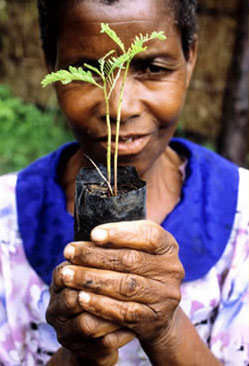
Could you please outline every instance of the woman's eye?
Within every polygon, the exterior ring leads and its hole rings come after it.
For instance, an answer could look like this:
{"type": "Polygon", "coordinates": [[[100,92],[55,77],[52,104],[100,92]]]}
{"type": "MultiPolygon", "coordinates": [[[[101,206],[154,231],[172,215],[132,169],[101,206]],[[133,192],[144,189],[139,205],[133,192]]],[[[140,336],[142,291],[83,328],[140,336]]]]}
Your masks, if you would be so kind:
{"type": "Polygon", "coordinates": [[[151,73],[159,73],[164,71],[166,70],[162,67],[157,65],[155,65],[152,64],[148,66],[148,71],[151,73]]]}
{"type": "Polygon", "coordinates": [[[153,75],[154,74],[161,74],[166,72],[168,70],[165,67],[154,64],[150,64],[147,68],[147,70],[146,71],[151,74],[153,75]]]}
{"type": "Polygon", "coordinates": [[[137,71],[137,76],[143,78],[160,78],[166,76],[167,72],[171,71],[165,66],[159,64],[153,63],[148,63],[146,64],[139,64],[135,66],[135,70],[137,71]]]}

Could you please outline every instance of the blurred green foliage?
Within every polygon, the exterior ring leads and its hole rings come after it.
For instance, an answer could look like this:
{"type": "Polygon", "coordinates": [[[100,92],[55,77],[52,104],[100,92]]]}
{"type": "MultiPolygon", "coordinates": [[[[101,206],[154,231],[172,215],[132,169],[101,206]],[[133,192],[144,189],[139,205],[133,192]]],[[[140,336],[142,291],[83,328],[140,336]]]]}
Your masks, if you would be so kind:
{"type": "Polygon", "coordinates": [[[48,153],[67,141],[72,140],[72,136],[66,127],[63,118],[60,114],[58,109],[55,108],[42,111],[33,104],[24,103],[21,99],[14,97],[6,85],[0,85],[0,175],[12,171],[17,171],[23,168],[39,157],[48,153]]]}

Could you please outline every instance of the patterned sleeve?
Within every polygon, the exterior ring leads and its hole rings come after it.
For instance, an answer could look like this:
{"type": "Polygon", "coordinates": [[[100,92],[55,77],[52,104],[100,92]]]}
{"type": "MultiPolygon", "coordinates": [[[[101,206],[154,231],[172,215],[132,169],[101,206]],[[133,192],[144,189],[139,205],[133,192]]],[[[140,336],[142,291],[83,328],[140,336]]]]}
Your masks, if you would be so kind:
{"type": "Polygon", "coordinates": [[[26,258],[18,229],[15,202],[15,191],[16,175],[7,175],[0,178],[0,366],[28,366],[45,365],[52,355],[59,347],[54,330],[46,322],[45,317],[45,313],[49,298],[49,293],[48,286],[41,280],[30,266],[26,258]]]}
{"type": "Polygon", "coordinates": [[[248,287],[249,277],[249,232],[248,228],[249,216],[249,196],[248,198],[249,185],[248,172],[240,169],[240,186],[238,200],[236,217],[235,218],[234,229],[232,233],[233,247],[232,260],[226,276],[224,280],[220,279],[222,283],[221,290],[221,298],[217,314],[213,326],[210,339],[210,346],[212,350],[226,366],[249,366],[249,291],[248,287]]]}
{"type": "MultiPolygon", "coordinates": [[[[14,193],[14,185],[10,184],[11,177],[1,177],[0,192],[0,365],[18,365],[18,356],[14,349],[15,349],[11,335],[10,327],[8,321],[8,313],[6,297],[6,291],[8,291],[9,284],[5,282],[4,277],[5,279],[4,273],[8,272],[8,268],[4,259],[9,241],[10,237],[10,232],[7,227],[11,225],[10,221],[11,207],[11,203],[6,200],[6,195],[8,197],[14,193]]],[[[15,177],[11,180],[14,181],[15,177]]]]}
{"type": "Polygon", "coordinates": [[[15,365],[14,363],[10,363],[12,358],[12,360],[16,358],[12,351],[14,348],[7,319],[7,311],[6,307],[3,278],[3,270],[1,260],[1,250],[0,253],[0,365],[15,365]]]}

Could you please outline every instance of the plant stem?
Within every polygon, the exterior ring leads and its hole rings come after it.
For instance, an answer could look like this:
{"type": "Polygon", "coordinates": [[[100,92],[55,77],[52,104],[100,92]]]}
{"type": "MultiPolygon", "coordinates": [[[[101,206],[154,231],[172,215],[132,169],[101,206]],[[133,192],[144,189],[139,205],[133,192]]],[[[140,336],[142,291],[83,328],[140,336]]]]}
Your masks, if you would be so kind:
{"type": "MultiPolygon", "coordinates": [[[[107,167],[107,180],[109,183],[110,186],[111,184],[111,128],[110,121],[109,102],[107,92],[107,84],[105,79],[103,87],[105,103],[106,111],[106,116],[107,134],[107,151],[106,155],[107,167]]],[[[111,193],[113,196],[112,190],[111,193]]]]}
{"type": "Polygon", "coordinates": [[[122,81],[119,98],[117,116],[116,125],[115,144],[114,163],[114,195],[117,195],[117,176],[118,158],[118,151],[119,139],[119,135],[121,116],[122,104],[124,91],[124,87],[129,68],[130,64],[130,60],[128,60],[126,64],[126,65],[123,78],[122,81]]]}

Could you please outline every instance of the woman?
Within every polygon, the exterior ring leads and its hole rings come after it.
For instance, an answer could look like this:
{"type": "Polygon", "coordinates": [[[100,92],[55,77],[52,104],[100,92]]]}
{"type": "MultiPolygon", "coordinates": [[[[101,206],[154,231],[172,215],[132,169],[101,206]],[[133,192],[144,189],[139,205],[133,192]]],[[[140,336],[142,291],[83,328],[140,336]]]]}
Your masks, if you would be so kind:
{"type": "MultiPolygon", "coordinates": [[[[215,154],[184,140],[172,140],[194,67],[197,53],[197,40],[195,22],[195,1],[136,0],[90,1],[38,1],[44,50],[49,71],[81,65],[85,62],[96,64],[97,59],[113,48],[113,43],[107,36],[99,34],[101,22],[109,23],[128,47],[136,34],[163,30],[168,38],[165,42],[153,41],[146,52],[137,57],[132,64],[125,88],[120,135],[119,164],[136,166],[141,178],[147,181],[147,220],[102,225],[92,230],[90,242],[71,242],[73,238],[73,215],[75,178],[80,168],[89,164],[84,157],[84,152],[97,163],[104,161],[106,150],[105,108],[101,93],[93,86],[82,83],[58,84],[56,90],[60,106],[77,140],[77,144],[69,144],[37,162],[18,174],[2,177],[3,197],[3,236],[1,248],[2,279],[1,298],[3,309],[0,356],[3,365],[68,365],[210,365],[245,365],[249,362],[246,324],[248,297],[248,281],[245,270],[248,259],[248,202],[246,189],[248,174],[215,154]],[[55,334],[45,321],[45,312],[48,321],[56,331],[60,346],[55,339],[55,334]],[[55,267],[50,290],[50,302],[46,312],[49,295],[47,290],[55,267]],[[67,261],[63,262],[63,249],[67,261]]],[[[118,86],[110,98],[110,115],[113,122],[116,115],[118,86]]]]}

